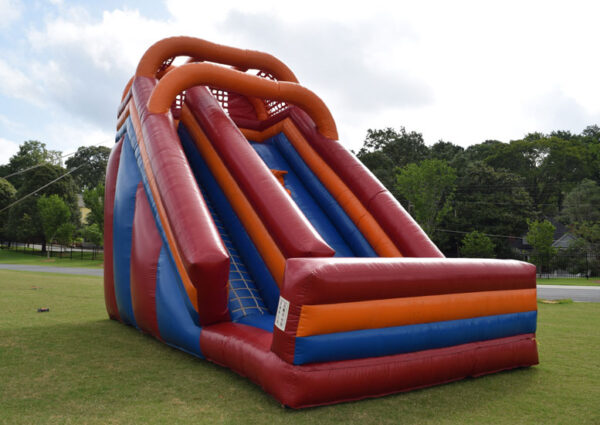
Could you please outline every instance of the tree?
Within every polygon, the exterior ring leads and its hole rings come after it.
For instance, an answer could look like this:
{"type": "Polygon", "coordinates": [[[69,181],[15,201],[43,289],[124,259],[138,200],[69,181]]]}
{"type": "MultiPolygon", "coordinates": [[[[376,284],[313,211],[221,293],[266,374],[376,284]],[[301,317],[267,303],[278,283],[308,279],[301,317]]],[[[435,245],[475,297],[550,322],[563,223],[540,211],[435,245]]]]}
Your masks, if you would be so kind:
{"type": "MultiPolygon", "coordinates": [[[[68,221],[71,215],[68,207],[64,201],[59,196],[55,195],[46,196],[44,195],[37,200],[37,207],[40,220],[46,242],[52,242],[61,228],[68,224],[68,221]]],[[[49,250],[48,252],[48,259],[49,257],[49,250]]]]}
{"type": "Polygon", "coordinates": [[[494,250],[495,246],[489,237],[484,234],[477,231],[473,231],[465,235],[462,241],[461,254],[463,257],[472,258],[495,258],[494,250]]]}
{"type": "Polygon", "coordinates": [[[404,166],[411,163],[419,162],[427,157],[428,150],[420,133],[412,132],[407,132],[403,126],[398,132],[392,128],[387,128],[378,130],[368,129],[366,138],[362,147],[357,154],[358,159],[362,161],[384,185],[391,192],[397,197],[395,176],[396,172],[395,168],[404,166]]]}
{"type": "Polygon", "coordinates": [[[64,163],[69,171],[81,166],[82,167],[72,173],[79,187],[83,189],[90,189],[104,184],[106,167],[111,150],[107,147],[101,146],[83,146],[78,148],[77,152],[64,163]]]}
{"type": "Polygon", "coordinates": [[[43,195],[57,195],[66,202],[70,210],[72,224],[77,228],[80,224],[80,212],[77,204],[76,189],[72,176],[68,175],[51,184],[37,193],[32,192],[64,175],[66,171],[61,167],[47,163],[28,172],[28,178],[18,190],[16,195],[17,199],[25,198],[9,210],[9,214],[7,226],[12,240],[42,243],[42,249],[44,253],[46,240],[37,208],[37,199],[43,195]]]}
{"type": "Polygon", "coordinates": [[[532,260],[537,265],[543,270],[544,266],[548,265],[553,255],[556,255],[556,249],[552,245],[554,238],[555,226],[547,220],[540,221],[527,219],[527,223],[529,227],[527,235],[527,242],[533,247],[532,260]]]}
{"type": "MultiPolygon", "coordinates": [[[[454,214],[447,217],[444,223],[444,227],[454,230],[465,232],[470,232],[476,230],[487,234],[518,237],[527,231],[527,219],[534,216],[532,201],[523,184],[523,178],[511,172],[497,170],[480,161],[476,161],[469,164],[459,171],[454,202],[454,214]]],[[[496,256],[504,259],[512,254],[509,244],[510,238],[500,238],[494,241],[496,256]]],[[[447,245],[448,249],[457,246],[460,242],[459,237],[450,235],[447,245]]]]}
{"type": "Polygon", "coordinates": [[[453,143],[440,140],[429,148],[428,159],[438,159],[446,161],[449,163],[451,163],[457,155],[461,154],[464,150],[461,146],[455,145],[453,143]]]}
{"type": "MultiPolygon", "coordinates": [[[[16,194],[16,190],[12,184],[8,181],[6,179],[0,178],[0,210],[5,208],[12,203],[15,199],[16,194]]],[[[2,211],[0,214],[0,240],[4,239],[7,236],[6,231],[6,226],[8,214],[8,211],[2,211]]]]}
{"type": "Polygon", "coordinates": [[[396,178],[397,183],[396,188],[402,199],[407,202],[409,211],[428,235],[432,235],[438,224],[451,209],[451,202],[455,191],[456,171],[444,161],[431,159],[422,161],[419,165],[415,164],[409,164],[399,169],[396,178]]]}
{"type": "MultiPolygon", "coordinates": [[[[5,176],[16,172],[21,171],[33,166],[45,163],[56,165],[60,165],[61,152],[46,149],[46,145],[41,142],[33,140],[29,140],[20,145],[17,153],[11,157],[8,164],[1,166],[0,175],[5,176]]],[[[18,191],[22,185],[29,177],[28,173],[22,173],[8,178],[18,191]]]]}
{"type": "Polygon", "coordinates": [[[572,225],[581,224],[585,222],[600,222],[600,188],[595,181],[588,179],[584,179],[572,190],[566,196],[563,204],[562,217],[567,223],[572,225]]]}
{"type": "Polygon", "coordinates": [[[97,246],[101,246],[103,242],[103,233],[100,229],[97,223],[84,227],[82,234],[85,240],[91,242],[97,246]]]}
{"type": "Polygon", "coordinates": [[[101,184],[94,188],[84,191],[83,198],[86,207],[90,209],[90,212],[86,218],[87,225],[97,224],[99,230],[103,235],[104,215],[104,185],[101,184]]]}

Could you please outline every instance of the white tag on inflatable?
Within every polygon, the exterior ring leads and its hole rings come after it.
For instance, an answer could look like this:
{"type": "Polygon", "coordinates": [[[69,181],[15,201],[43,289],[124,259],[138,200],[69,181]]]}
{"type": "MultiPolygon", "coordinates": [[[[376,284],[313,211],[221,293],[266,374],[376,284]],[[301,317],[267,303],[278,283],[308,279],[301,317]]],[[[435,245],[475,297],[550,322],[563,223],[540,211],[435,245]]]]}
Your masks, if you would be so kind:
{"type": "Polygon", "coordinates": [[[285,328],[289,309],[290,302],[280,296],[279,300],[277,312],[275,320],[275,326],[281,330],[285,332],[285,328]]]}

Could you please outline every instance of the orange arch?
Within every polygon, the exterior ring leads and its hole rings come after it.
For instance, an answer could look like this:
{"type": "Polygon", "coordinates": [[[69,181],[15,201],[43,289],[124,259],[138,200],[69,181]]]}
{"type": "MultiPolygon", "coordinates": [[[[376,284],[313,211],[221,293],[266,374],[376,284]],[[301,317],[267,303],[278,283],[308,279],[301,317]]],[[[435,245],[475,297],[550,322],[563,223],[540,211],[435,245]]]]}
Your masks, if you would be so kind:
{"type": "Polygon", "coordinates": [[[244,95],[283,101],[296,105],[305,110],[316,124],[320,133],[327,138],[337,140],[338,136],[336,126],[330,111],[321,99],[311,91],[295,83],[269,80],[224,67],[205,63],[194,63],[181,66],[164,76],[159,82],[151,94],[148,104],[148,110],[152,113],[164,113],[168,112],[176,96],[185,89],[198,85],[207,85],[226,90],[230,90],[244,95]]]}
{"type": "Polygon", "coordinates": [[[178,56],[191,56],[201,60],[230,65],[245,69],[254,68],[268,72],[274,76],[276,80],[298,82],[293,72],[280,60],[269,54],[261,52],[230,47],[213,43],[193,37],[180,36],[163,39],[151,46],[145,53],[139,63],[135,75],[140,76],[154,77],[164,61],[170,58],[178,56]]]}

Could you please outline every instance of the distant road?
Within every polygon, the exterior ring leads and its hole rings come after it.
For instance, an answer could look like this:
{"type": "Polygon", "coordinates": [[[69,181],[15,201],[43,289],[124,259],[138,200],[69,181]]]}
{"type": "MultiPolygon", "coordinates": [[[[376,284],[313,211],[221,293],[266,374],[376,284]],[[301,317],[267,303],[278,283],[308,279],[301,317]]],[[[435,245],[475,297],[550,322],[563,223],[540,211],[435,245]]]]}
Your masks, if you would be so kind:
{"type": "Polygon", "coordinates": [[[537,292],[538,298],[553,300],[558,299],[565,299],[569,298],[574,301],[585,302],[600,302],[600,286],[574,286],[552,285],[537,285],[537,292]]]}
{"type": "MultiPolygon", "coordinates": [[[[574,301],[585,302],[600,302],[600,286],[573,286],[551,285],[537,285],[537,290],[538,298],[547,299],[565,299],[569,298],[574,301]]],[[[44,266],[30,265],[0,264],[0,269],[35,272],[42,272],[81,275],[103,276],[103,269],[44,266]]]]}
{"type": "Polygon", "coordinates": [[[103,276],[103,268],[86,268],[64,267],[47,266],[29,265],[7,264],[0,264],[0,270],[13,270],[20,271],[39,272],[56,273],[67,274],[82,275],[99,276],[103,276]]]}

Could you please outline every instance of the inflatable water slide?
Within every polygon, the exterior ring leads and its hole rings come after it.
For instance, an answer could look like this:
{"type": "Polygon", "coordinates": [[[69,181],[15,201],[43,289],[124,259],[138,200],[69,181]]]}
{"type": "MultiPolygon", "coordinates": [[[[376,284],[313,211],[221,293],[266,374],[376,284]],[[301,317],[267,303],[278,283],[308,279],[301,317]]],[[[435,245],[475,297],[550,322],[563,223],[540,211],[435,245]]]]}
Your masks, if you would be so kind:
{"type": "Polygon", "coordinates": [[[255,382],[284,405],[297,408],[375,397],[539,363],[535,338],[537,309],[534,265],[511,260],[447,259],[381,183],[338,141],[336,125],[323,100],[302,85],[286,65],[269,54],[223,46],[190,37],[174,37],[157,42],[146,51],[126,88],[119,108],[116,141],[108,163],[105,196],[105,299],[109,317],[132,326],[173,347],[229,368],[255,382]],[[178,67],[171,62],[179,55],[191,58],[178,67]]]}

